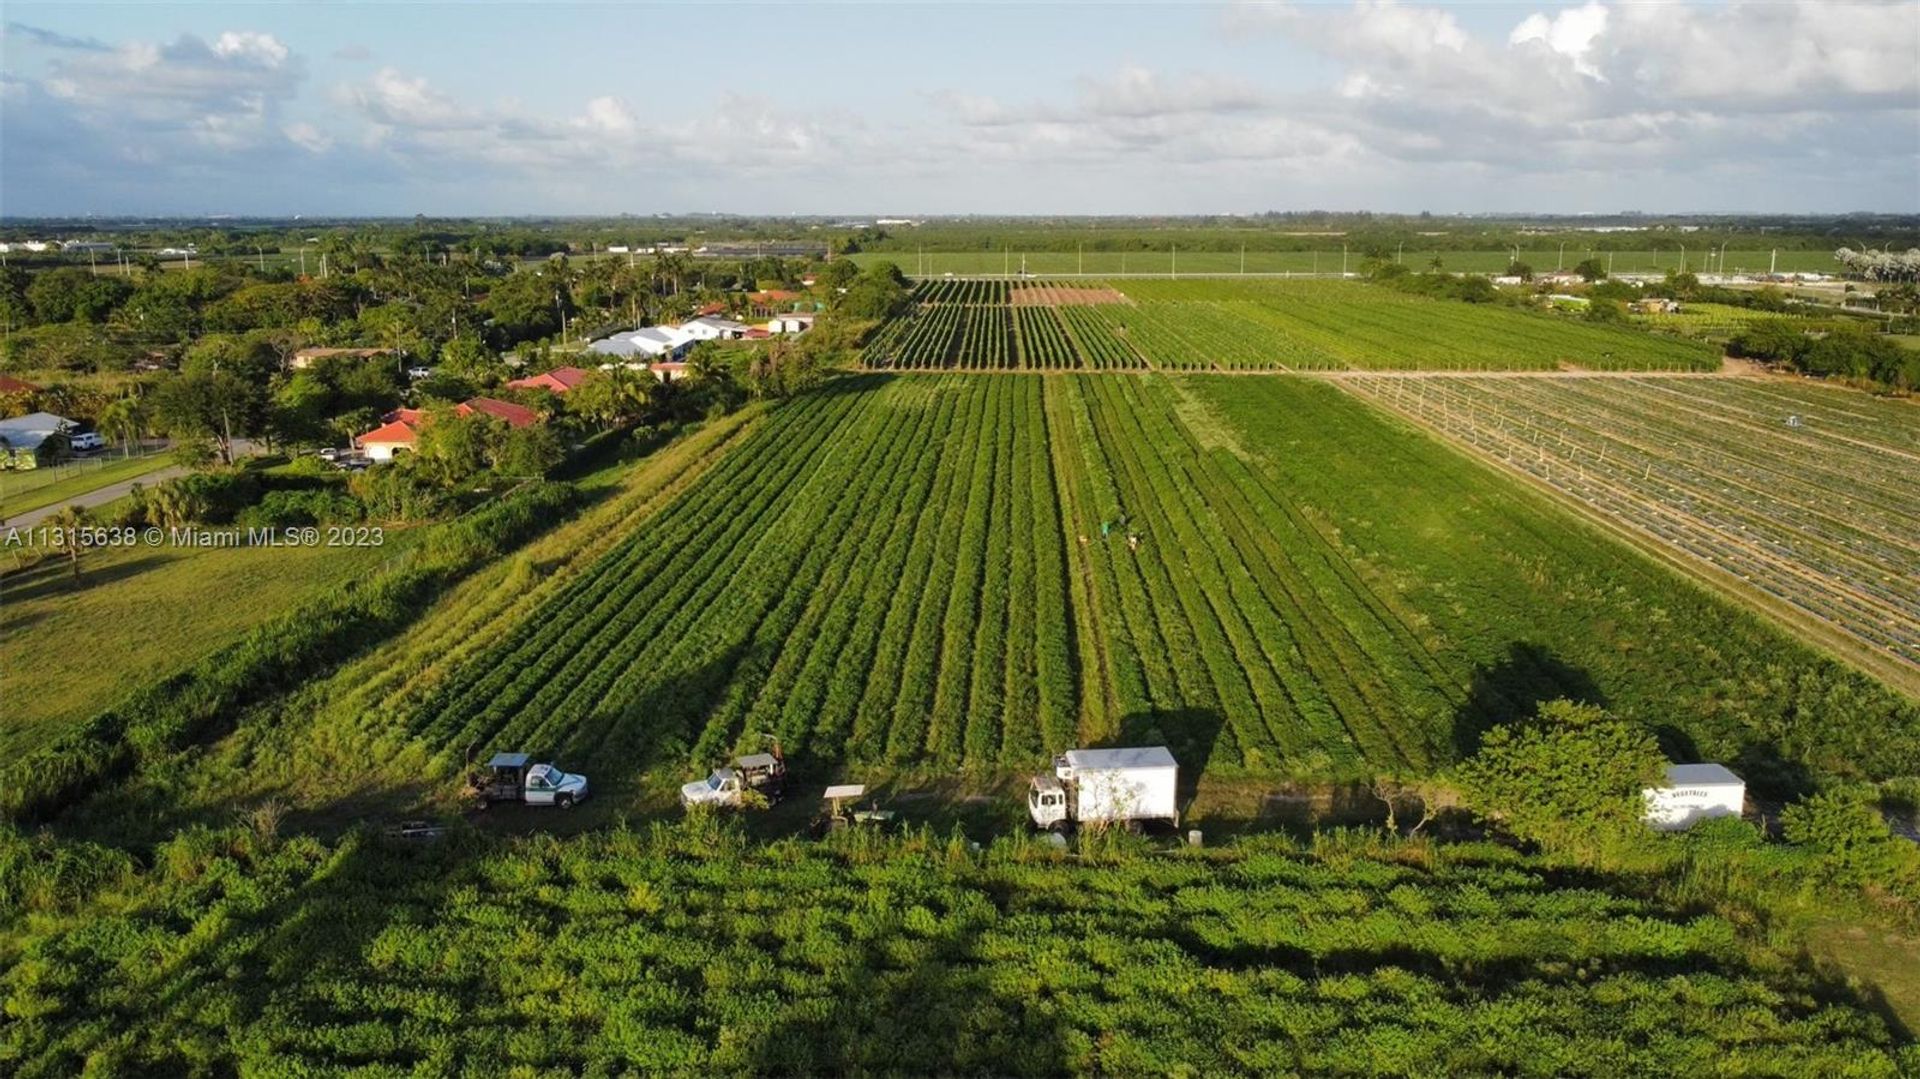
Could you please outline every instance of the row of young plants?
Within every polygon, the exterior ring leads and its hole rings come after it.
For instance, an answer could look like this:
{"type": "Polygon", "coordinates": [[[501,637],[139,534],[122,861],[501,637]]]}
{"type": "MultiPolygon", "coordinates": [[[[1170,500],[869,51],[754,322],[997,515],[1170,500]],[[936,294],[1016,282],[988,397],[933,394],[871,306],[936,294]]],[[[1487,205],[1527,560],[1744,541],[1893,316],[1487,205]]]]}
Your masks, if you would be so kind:
{"type": "Polygon", "coordinates": [[[1844,632],[1869,650],[1920,668],[1920,587],[1904,569],[1920,559],[1920,504],[1910,487],[1878,472],[1905,452],[1836,414],[1789,414],[1797,398],[1787,390],[1766,391],[1785,399],[1752,401],[1746,388],[1691,380],[1638,380],[1593,387],[1590,380],[1534,380],[1523,386],[1505,385],[1506,380],[1450,379],[1429,386],[1384,379],[1353,382],[1355,390],[1439,428],[1468,447],[1556,486],[1652,540],[1739,575],[1752,586],[1844,632]]]}
{"type": "Polygon", "coordinates": [[[1055,308],[1039,306],[1020,306],[1012,309],[1019,334],[1021,366],[1030,369],[1078,369],[1086,366],[1060,321],[1055,308]]]}
{"type": "Polygon", "coordinates": [[[270,826],[188,831],[157,848],[147,869],[116,851],[0,832],[1,1071],[27,1079],[75,1074],[623,1074],[627,1073],[1593,1075],[1698,1073],[1894,1077],[1920,1066],[1914,1050],[1851,990],[1743,933],[1735,918],[1625,877],[1622,882],[1488,844],[1439,844],[1356,833],[1323,834],[1304,847],[1271,835],[1202,849],[1152,850],[1123,836],[1091,836],[1070,856],[1031,839],[1002,838],[980,849],[955,832],[760,843],[702,817],[647,829],[491,841],[461,829],[431,845],[357,833],[338,842],[276,837],[270,826]]]}

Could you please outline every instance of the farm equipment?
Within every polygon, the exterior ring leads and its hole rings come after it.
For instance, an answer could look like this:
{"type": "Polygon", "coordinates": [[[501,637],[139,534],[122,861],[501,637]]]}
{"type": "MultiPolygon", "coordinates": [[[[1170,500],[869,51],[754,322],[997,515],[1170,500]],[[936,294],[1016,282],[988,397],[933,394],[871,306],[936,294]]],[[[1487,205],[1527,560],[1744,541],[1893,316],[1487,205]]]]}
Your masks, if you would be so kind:
{"type": "Polygon", "coordinates": [[[1032,778],[1027,807],[1034,828],[1061,833],[1077,825],[1133,825],[1161,819],[1177,826],[1177,763],[1166,747],[1071,750],[1055,759],[1053,773],[1032,778]]]}
{"type": "Polygon", "coordinates": [[[565,809],[585,800],[589,792],[588,780],[584,775],[566,773],[549,763],[531,763],[528,753],[503,753],[495,755],[488,763],[485,770],[471,777],[470,782],[482,809],[496,802],[516,802],[529,805],[550,805],[565,809]]]}
{"type": "Polygon", "coordinates": [[[862,784],[829,785],[824,795],[826,810],[812,825],[812,832],[816,838],[850,827],[862,827],[884,829],[890,826],[898,816],[895,810],[881,809],[871,801],[864,807],[858,805],[858,800],[866,796],[867,788],[862,784]]]}
{"type": "Polygon", "coordinates": [[[697,805],[738,808],[743,805],[749,792],[764,798],[769,805],[779,802],[784,794],[786,767],[779,745],[775,740],[771,752],[746,755],[735,759],[731,767],[716,768],[706,779],[685,784],[681,790],[681,800],[684,807],[690,808],[697,805]]]}

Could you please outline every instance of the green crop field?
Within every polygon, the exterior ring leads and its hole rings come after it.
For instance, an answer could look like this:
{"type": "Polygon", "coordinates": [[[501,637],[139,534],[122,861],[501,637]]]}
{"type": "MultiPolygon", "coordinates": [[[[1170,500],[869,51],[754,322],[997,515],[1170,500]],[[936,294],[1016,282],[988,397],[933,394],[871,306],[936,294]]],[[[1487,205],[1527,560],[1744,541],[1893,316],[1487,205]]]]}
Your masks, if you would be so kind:
{"type": "MultiPolygon", "coordinates": [[[[1123,276],[1337,274],[1344,268],[1341,240],[1333,236],[1316,250],[1285,251],[1180,249],[1177,241],[1128,252],[1066,249],[1022,251],[1017,248],[961,251],[916,251],[912,247],[851,255],[862,266],[881,261],[893,262],[909,275],[928,279],[945,275],[1013,275],[1119,277],[1123,276]]],[[[1661,274],[1681,268],[1681,252],[1670,250],[1596,251],[1571,243],[1565,248],[1521,248],[1519,260],[1538,271],[1572,267],[1585,258],[1595,257],[1617,274],[1661,274]]],[[[1840,269],[1830,250],[1727,249],[1723,260],[1729,273],[1803,272],[1834,273],[1840,269]]],[[[1437,254],[1446,270],[1454,272],[1499,273],[1513,260],[1513,249],[1470,251],[1422,249],[1414,242],[1399,252],[1399,261],[1410,268],[1425,269],[1437,254]]],[[[1716,248],[1709,267],[1700,248],[1687,253],[1686,267],[1695,272],[1720,271],[1721,257],[1716,248]]],[[[1345,270],[1357,273],[1365,260],[1357,249],[1345,254],[1345,270]]],[[[911,245],[910,234],[899,241],[911,245]]]]}
{"type": "Polygon", "coordinates": [[[462,835],[424,846],[360,835],[333,846],[305,837],[279,841],[236,829],[189,833],[162,846],[146,872],[113,853],[36,863],[34,845],[0,836],[0,910],[32,914],[0,925],[0,1068],[23,1079],[82,1074],[612,1075],[617,1074],[1285,1074],[1602,1076],[1681,1072],[1893,1078],[1915,1062],[1885,1021],[1845,988],[1744,937],[1732,919],[1559,874],[1502,847],[1334,837],[1304,851],[1276,838],[1153,855],[1127,842],[1072,858],[1015,838],[973,852],[962,838],[762,844],[698,825],[490,844],[462,835]]]}
{"type": "Polygon", "coordinates": [[[1541,370],[1580,368],[1616,370],[1705,370],[1717,365],[1716,353],[1702,345],[1627,327],[1602,326],[1498,306],[1432,300],[1356,282],[1236,280],[1106,282],[1104,296],[1123,302],[1053,302],[1053,292],[1072,297],[1081,286],[1048,282],[953,281],[924,282],[915,290],[913,311],[884,325],[866,347],[862,362],[875,369],[1055,369],[1284,370],[1359,369],[1541,370]],[[1012,303],[1012,289],[1047,302],[1012,303]]]}
{"type": "Polygon", "coordinates": [[[545,576],[538,590],[501,583],[500,600],[457,604],[418,627],[397,655],[375,658],[307,695],[313,747],[272,757],[396,760],[396,785],[453,773],[471,751],[531,745],[592,765],[610,800],[646,804],[688,773],[772,732],[813,775],[874,766],[930,778],[960,770],[983,779],[1037,766],[1051,751],[1118,738],[1170,744],[1192,778],[1248,776],[1316,780],[1440,769],[1484,727],[1558,695],[1603,700],[1766,782],[1773,769],[1881,777],[1915,770],[1915,740],[1884,733],[1920,730],[1920,711],[1863,675],[1814,653],[1735,604],[1711,596],[1535,495],[1319,380],[1211,377],[867,376],[847,379],[769,412],[657,507],[599,533],[605,551],[545,576]]]}
{"type": "Polygon", "coordinates": [[[1449,378],[1418,381],[1357,377],[1339,383],[1443,431],[1465,447],[1553,486],[1642,539],[1714,568],[1799,624],[1811,623],[1835,634],[1860,661],[1900,684],[1920,689],[1920,520],[1920,492],[1887,462],[1920,467],[1920,414],[1909,403],[1879,400],[1836,388],[1783,380],[1691,379],[1630,380],[1449,378]]]}

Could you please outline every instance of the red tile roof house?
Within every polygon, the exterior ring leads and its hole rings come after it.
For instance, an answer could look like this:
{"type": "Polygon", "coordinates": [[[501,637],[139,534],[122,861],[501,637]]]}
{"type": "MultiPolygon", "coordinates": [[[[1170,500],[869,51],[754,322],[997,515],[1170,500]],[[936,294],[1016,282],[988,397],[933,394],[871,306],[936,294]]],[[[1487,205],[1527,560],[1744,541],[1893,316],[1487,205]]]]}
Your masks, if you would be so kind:
{"type": "Polygon", "coordinates": [[[541,374],[509,381],[504,384],[507,389],[546,389],[558,394],[563,393],[578,386],[589,377],[590,371],[570,366],[563,366],[541,374]]]}
{"type": "Polygon", "coordinates": [[[8,375],[0,374],[0,394],[30,394],[39,392],[41,387],[8,375]]]}
{"type": "Polygon", "coordinates": [[[491,398],[475,397],[455,407],[454,412],[462,417],[480,413],[502,420],[511,427],[520,428],[531,426],[539,421],[539,414],[526,406],[491,398]]]}
{"type": "MultiPolygon", "coordinates": [[[[386,413],[382,426],[356,437],[355,444],[370,461],[390,461],[402,450],[410,452],[415,448],[419,429],[428,417],[423,410],[402,408],[386,413]]],[[[499,419],[515,428],[529,427],[540,420],[535,410],[514,403],[477,396],[454,407],[455,414],[465,417],[480,413],[499,419]]]]}

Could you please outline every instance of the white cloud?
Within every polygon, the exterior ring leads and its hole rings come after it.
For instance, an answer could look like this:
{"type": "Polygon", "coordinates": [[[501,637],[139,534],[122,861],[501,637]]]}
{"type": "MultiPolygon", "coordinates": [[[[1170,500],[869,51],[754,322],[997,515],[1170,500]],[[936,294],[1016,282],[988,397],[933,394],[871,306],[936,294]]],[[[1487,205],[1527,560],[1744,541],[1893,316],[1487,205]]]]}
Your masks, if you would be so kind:
{"type": "Polygon", "coordinates": [[[281,130],[288,140],[312,154],[323,154],[333,147],[333,139],[321,131],[313,124],[303,121],[287,124],[281,130]]]}
{"type": "Polygon", "coordinates": [[[1577,72],[1593,78],[1605,79],[1589,57],[1598,38],[1606,31],[1608,10],[1598,2],[1590,2],[1582,7],[1563,10],[1551,18],[1541,13],[1532,14],[1515,27],[1508,39],[1510,45],[1522,45],[1532,42],[1541,42],[1552,52],[1569,59],[1577,72]]]}

